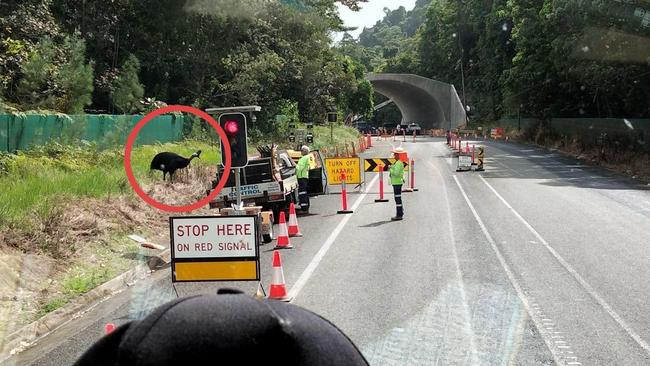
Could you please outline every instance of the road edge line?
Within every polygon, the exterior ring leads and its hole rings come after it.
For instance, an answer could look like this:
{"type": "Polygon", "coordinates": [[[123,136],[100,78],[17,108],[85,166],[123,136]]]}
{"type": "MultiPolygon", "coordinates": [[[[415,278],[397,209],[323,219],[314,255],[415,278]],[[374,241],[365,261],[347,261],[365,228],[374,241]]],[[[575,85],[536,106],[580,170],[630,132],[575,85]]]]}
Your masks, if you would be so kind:
{"type": "Polygon", "coordinates": [[[556,364],[561,365],[565,365],[564,359],[559,355],[552,345],[550,339],[548,339],[547,332],[543,326],[541,321],[533,312],[528,300],[516,279],[512,271],[497,246],[495,242],[466,193],[459,181],[457,176],[454,173],[453,178],[461,193],[464,199],[471,211],[480,228],[496,255],[507,277],[517,294],[538,331],[551,354],[556,364]]]}
{"type": "Polygon", "coordinates": [[[650,355],[650,345],[634,331],[616,311],[612,308],[580,274],[561,256],[550,245],[510,204],[492,187],[482,175],[478,176],[483,182],[510,210],[529,230],[545,247],[551,254],[562,266],[583,288],[608,314],[636,343],[650,355]]]}
{"type": "MultiPolygon", "coordinates": [[[[347,215],[342,219],[323,244],[294,284],[289,291],[288,296],[292,300],[289,302],[293,303],[300,292],[312,275],[332,245],[347,223],[354,214],[350,215],[347,215]]],[[[351,208],[352,212],[356,210],[363,200],[368,194],[368,192],[363,192],[354,203],[351,208]]],[[[375,176],[367,187],[373,187],[378,179],[379,175],[375,175],[375,176]]]]}

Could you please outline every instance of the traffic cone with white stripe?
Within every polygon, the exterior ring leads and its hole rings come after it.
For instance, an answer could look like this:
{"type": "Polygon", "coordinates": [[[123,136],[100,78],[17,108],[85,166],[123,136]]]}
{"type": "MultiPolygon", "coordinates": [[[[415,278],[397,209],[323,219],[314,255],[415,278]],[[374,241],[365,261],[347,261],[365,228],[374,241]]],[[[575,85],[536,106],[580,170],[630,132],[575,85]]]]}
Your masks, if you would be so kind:
{"type": "Polygon", "coordinates": [[[284,301],[289,301],[290,299],[287,293],[283,272],[280,255],[279,251],[275,250],[273,254],[273,258],[272,281],[270,285],[269,295],[268,298],[270,299],[284,301]]]}
{"type": "Polygon", "coordinates": [[[303,235],[300,231],[294,203],[290,203],[289,217],[288,228],[288,233],[289,237],[302,237],[303,235]]]}
{"type": "Polygon", "coordinates": [[[292,249],[293,247],[291,244],[289,239],[287,225],[284,211],[281,210],[279,220],[279,233],[275,249],[292,249]]]}

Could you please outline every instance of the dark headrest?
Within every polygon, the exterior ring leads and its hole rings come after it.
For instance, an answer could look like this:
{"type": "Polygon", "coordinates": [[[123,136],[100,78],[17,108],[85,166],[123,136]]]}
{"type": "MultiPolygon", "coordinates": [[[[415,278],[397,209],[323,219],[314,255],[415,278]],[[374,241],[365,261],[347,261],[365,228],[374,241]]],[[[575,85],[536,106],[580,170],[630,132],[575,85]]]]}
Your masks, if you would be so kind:
{"type": "Polygon", "coordinates": [[[77,361],[76,365],[151,365],[250,364],[262,362],[280,365],[367,365],[366,361],[357,348],[338,328],[324,318],[297,306],[273,300],[258,300],[234,290],[227,290],[215,295],[206,295],[176,299],[158,308],[142,320],[129,322],[98,341],[77,361]]]}

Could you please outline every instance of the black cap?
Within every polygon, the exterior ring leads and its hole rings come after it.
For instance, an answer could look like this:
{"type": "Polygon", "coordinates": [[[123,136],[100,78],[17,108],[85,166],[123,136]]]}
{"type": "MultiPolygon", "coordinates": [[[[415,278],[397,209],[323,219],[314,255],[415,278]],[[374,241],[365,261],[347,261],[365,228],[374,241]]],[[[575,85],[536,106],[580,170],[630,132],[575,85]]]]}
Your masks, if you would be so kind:
{"type": "Polygon", "coordinates": [[[273,300],[255,299],[236,290],[225,290],[216,295],[204,295],[176,299],[158,308],[142,320],[129,322],[96,342],[74,365],[144,365],[247,364],[264,362],[268,364],[279,365],[367,365],[367,361],[349,338],[332,323],[316,314],[297,306],[273,300]]]}

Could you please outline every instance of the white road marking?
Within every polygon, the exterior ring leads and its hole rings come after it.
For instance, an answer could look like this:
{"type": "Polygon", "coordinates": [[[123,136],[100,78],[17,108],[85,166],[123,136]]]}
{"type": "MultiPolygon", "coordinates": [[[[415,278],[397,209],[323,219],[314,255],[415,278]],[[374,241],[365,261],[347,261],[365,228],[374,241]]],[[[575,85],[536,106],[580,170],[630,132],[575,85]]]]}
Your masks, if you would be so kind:
{"type": "MultiPolygon", "coordinates": [[[[339,223],[321,247],[309,264],[301,274],[296,282],[290,290],[288,296],[292,299],[291,302],[293,302],[314,272],[325,255],[350,219],[353,215],[346,215],[339,223]]],[[[356,210],[368,193],[366,192],[360,195],[351,207],[352,212],[356,210]]],[[[378,179],[379,175],[375,175],[367,187],[373,187],[378,179]]]]}
{"type": "Polygon", "coordinates": [[[498,248],[494,240],[477,212],[459,181],[456,175],[452,175],[460,191],[485,237],[490,244],[507,277],[512,285],[534,324],[539,331],[556,364],[561,365],[565,364],[563,359],[559,354],[557,350],[551,342],[547,332],[543,328],[540,319],[531,307],[527,298],[524,294],[512,271],[498,248]]]}
{"type": "Polygon", "coordinates": [[[564,258],[560,256],[540,234],[488,183],[486,179],[481,175],[478,176],[484,183],[511,211],[547,249],[564,268],[608,314],[640,347],[644,349],[647,354],[650,355],[650,345],[631,327],[627,323],[595,290],[564,258]]]}
{"type": "Polygon", "coordinates": [[[448,227],[450,235],[452,255],[453,255],[456,272],[459,282],[463,309],[467,330],[470,335],[471,364],[478,364],[478,357],[474,331],[472,328],[471,317],[461,270],[456,249],[456,241],[453,227],[451,206],[447,189],[444,178],[440,172],[431,161],[430,164],[433,168],[435,172],[437,172],[442,181],[443,195],[446,200],[448,223],[448,227]]]}

